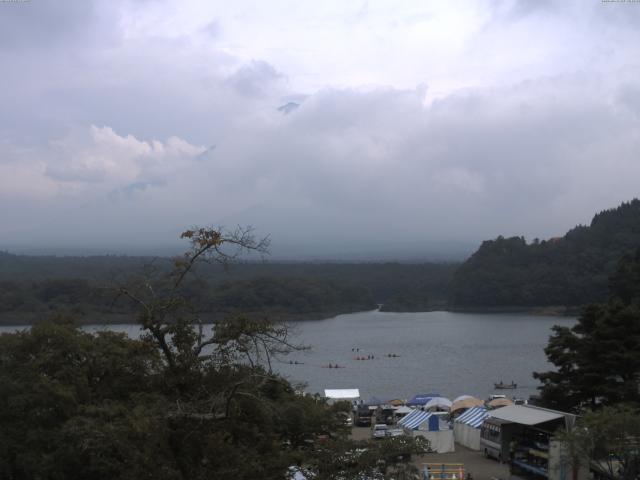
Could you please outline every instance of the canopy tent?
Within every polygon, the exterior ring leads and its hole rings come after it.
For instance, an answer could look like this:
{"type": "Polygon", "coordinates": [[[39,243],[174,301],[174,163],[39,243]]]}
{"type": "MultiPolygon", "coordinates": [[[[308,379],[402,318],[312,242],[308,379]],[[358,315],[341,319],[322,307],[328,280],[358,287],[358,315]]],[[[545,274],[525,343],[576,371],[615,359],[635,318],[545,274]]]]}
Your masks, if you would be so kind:
{"type": "Polygon", "coordinates": [[[462,409],[467,409],[475,407],[479,407],[484,406],[484,401],[480,399],[469,396],[465,396],[466,398],[454,400],[454,401],[450,409],[451,413],[462,409]]]}
{"type": "Polygon", "coordinates": [[[417,394],[405,404],[408,406],[420,406],[424,405],[428,402],[433,398],[441,397],[439,393],[428,393],[424,394],[417,394]]]}
{"type": "Polygon", "coordinates": [[[454,422],[454,438],[457,443],[471,449],[479,451],[481,449],[480,444],[480,427],[489,413],[484,407],[474,407],[460,415],[454,422]]]}
{"type": "Polygon", "coordinates": [[[495,408],[509,406],[513,405],[513,401],[509,399],[505,398],[495,398],[487,403],[487,407],[495,408]]]}
{"type": "Polygon", "coordinates": [[[405,403],[403,400],[399,399],[391,399],[393,400],[389,400],[387,403],[393,406],[401,406],[405,404],[405,403]]]}
{"type": "Polygon", "coordinates": [[[476,398],[470,395],[461,395],[457,397],[451,402],[455,403],[461,400],[463,400],[469,398],[476,398]]]}
{"type": "Polygon", "coordinates": [[[403,427],[406,433],[415,437],[419,436],[423,437],[429,441],[431,449],[439,453],[446,453],[454,451],[453,431],[448,428],[440,429],[440,420],[436,414],[419,410],[415,410],[399,421],[398,424],[403,427]]]}
{"type": "Polygon", "coordinates": [[[395,409],[395,414],[402,415],[406,415],[416,410],[406,406],[401,406],[395,409]]]}
{"type": "Polygon", "coordinates": [[[421,429],[431,431],[439,430],[439,420],[437,416],[431,413],[418,410],[414,410],[398,422],[399,425],[406,429],[413,430],[421,429]]]}
{"type": "Polygon", "coordinates": [[[435,397],[431,399],[424,405],[423,409],[437,408],[441,408],[448,409],[452,406],[452,402],[448,399],[443,397],[435,397]]]}
{"type": "Polygon", "coordinates": [[[474,407],[460,415],[455,421],[457,423],[468,425],[474,428],[479,428],[482,424],[484,420],[489,414],[486,408],[480,407],[474,407]]]}
{"type": "Polygon", "coordinates": [[[360,397],[359,389],[325,389],[324,392],[326,398],[336,400],[352,400],[359,399],[360,397]]]}

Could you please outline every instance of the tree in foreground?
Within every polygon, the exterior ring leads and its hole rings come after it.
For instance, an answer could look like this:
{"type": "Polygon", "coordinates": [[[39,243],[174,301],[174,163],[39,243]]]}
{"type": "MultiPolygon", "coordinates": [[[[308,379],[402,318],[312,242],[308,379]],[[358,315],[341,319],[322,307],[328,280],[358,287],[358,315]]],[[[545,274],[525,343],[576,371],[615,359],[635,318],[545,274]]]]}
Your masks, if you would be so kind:
{"type": "Polygon", "coordinates": [[[175,262],[171,272],[150,270],[136,281],[116,287],[117,294],[138,305],[142,337],[138,341],[114,332],[88,333],[63,320],[42,323],[28,331],[0,336],[0,478],[15,479],[220,479],[287,478],[293,465],[317,479],[382,478],[412,474],[401,457],[422,451],[425,446],[408,439],[393,439],[379,443],[349,441],[341,414],[349,404],[327,405],[321,398],[300,395],[271,369],[274,358],[297,347],[291,343],[286,326],[239,316],[227,319],[207,328],[186,299],[185,282],[203,260],[226,264],[245,251],[265,252],[267,241],[255,239],[248,229],[227,233],[218,230],[195,228],[181,235],[190,242],[190,250],[175,262]]]}
{"type": "Polygon", "coordinates": [[[640,415],[637,410],[627,407],[605,407],[597,411],[588,411],[579,419],[575,426],[568,431],[559,434],[558,439],[564,443],[564,454],[573,466],[575,474],[580,467],[589,468],[607,478],[613,478],[621,480],[635,480],[640,474],[640,415]]]}
{"type": "Polygon", "coordinates": [[[620,261],[618,269],[611,279],[611,297],[607,303],[587,306],[576,325],[571,328],[556,326],[545,350],[548,360],[556,366],[556,370],[542,373],[534,373],[534,377],[542,381],[541,398],[545,406],[578,412],[585,408],[593,409],[603,405],[629,404],[640,408],[640,250],[633,256],[626,256],[620,261]]]}

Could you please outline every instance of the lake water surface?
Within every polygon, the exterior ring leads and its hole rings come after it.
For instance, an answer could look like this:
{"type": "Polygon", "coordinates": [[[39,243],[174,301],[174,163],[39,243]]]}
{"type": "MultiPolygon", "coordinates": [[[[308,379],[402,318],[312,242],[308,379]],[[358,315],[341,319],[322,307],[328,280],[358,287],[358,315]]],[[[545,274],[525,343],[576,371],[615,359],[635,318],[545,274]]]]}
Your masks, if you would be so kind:
{"type": "MultiPolygon", "coordinates": [[[[306,382],[308,392],[321,392],[326,388],[359,388],[364,399],[374,395],[383,399],[408,398],[419,392],[435,392],[450,398],[465,394],[486,398],[490,393],[505,393],[509,396],[527,397],[536,393],[537,382],[532,378],[532,372],[550,369],[543,351],[554,324],[569,326],[575,323],[575,319],[514,314],[477,314],[442,312],[396,313],[373,311],[342,315],[324,320],[292,323],[298,342],[313,347],[308,351],[294,353],[274,364],[274,368],[293,382],[306,382]],[[518,390],[493,391],[493,382],[517,382],[518,390]],[[334,369],[322,368],[329,363],[342,365],[347,368],[334,369]],[[373,355],[374,360],[358,361],[355,357],[373,355]],[[396,358],[387,357],[391,352],[401,356],[396,358]],[[304,364],[292,365],[288,361],[296,361],[304,364]]],[[[133,337],[140,333],[137,325],[117,325],[108,327],[90,326],[89,331],[105,328],[126,332],[133,337]]]]}

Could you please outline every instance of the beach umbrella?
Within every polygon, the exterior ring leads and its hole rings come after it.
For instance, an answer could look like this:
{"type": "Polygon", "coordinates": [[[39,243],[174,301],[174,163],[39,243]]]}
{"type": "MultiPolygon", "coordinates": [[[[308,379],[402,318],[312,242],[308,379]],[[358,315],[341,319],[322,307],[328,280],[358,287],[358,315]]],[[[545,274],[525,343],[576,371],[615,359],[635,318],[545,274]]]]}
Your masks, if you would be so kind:
{"type": "Polygon", "coordinates": [[[436,407],[437,408],[444,408],[448,409],[452,406],[452,402],[448,399],[443,397],[435,397],[431,399],[424,405],[424,410],[436,407]]]}
{"type": "Polygon", "coordinates": [[[484,401],[480,399],[469,396],[468,397],[460,400],[454,401],[450,409],[451,413],[452,412],[462,409],[466,409],[484,405],[484,401]]]}
{"type": "Polygon", "coordinates": [[[497,398],[488,402],[487,405],[492,408],[496,408],[506,406],[513,405],[513,401],[509,399],[505,398],[497,398]]]}

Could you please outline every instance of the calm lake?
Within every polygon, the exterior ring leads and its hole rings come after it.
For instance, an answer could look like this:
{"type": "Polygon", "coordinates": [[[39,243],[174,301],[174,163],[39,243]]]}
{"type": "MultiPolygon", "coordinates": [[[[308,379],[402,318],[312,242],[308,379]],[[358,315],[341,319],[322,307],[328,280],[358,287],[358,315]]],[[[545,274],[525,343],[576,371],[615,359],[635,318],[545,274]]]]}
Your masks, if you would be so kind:
{"type": "MultiPolygon", "coordinates": [[[[311,346],[311,350],[294,353],[274,364],[274,368],[293,382],[306,382],[308,392],[321,392],[326,388],[359,388],[364,399],[374,395],[382,399],[409,398],[416,393],[434,392],[450,398],[465,394],[485,398],[493,392],[526,398],[536,392],[536,382],[531,375],[533,371],[543,371],[550,368],[543,351],[554,324],[569,326],[575,323],[575,319],[514,314],[477,314],[444,312],[394,313],[372,311],[344,315],[317,321],[292,322],[298,343],[311,346]],[[493,384],[500,381],[518,383],[517,390],[494,391],[493,384]],[[344,366],[338,369],[322,368],[329,363],[344,366]],[[375,359],[362,361],[355,357],[373,355],[375,359]],[[391,358],[386,355],[394,353],[400,357],[391,358]],[[302,363],[295,366],[288,361],[302,363]]],[[[126,332],[133,337],[140,333],[137,325],[119,325],[106,327],[92,326],[86,328],[93,331],[105,328],[126,332]]],[[[0,331],[16,330],[5,326],[0,331]]]]}

